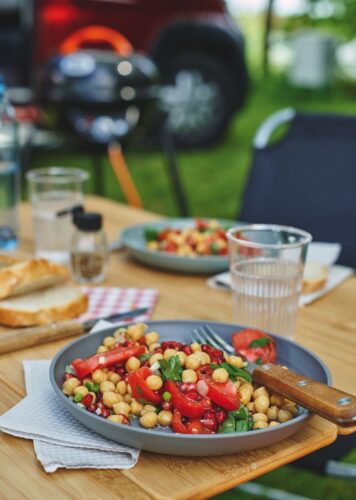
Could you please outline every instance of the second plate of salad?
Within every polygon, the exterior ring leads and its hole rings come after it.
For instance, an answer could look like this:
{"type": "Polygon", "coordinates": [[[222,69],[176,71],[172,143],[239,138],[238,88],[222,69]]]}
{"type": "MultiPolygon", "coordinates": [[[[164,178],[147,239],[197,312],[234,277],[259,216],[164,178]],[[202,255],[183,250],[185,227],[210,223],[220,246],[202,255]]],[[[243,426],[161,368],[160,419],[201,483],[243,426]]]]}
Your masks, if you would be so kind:
{"type": "Polygon", "coordinates": [[[168,219],[130,226],[123,230],[120,235],[120,241],[132,256],[143,263],[158,268],[182,273],[201,274],[211,274],[227,270],[229,266],[227,240],[225,234],[227,230],[242,223],[231,220],[221,219],[183,218],[179,219],[168,219]]]}

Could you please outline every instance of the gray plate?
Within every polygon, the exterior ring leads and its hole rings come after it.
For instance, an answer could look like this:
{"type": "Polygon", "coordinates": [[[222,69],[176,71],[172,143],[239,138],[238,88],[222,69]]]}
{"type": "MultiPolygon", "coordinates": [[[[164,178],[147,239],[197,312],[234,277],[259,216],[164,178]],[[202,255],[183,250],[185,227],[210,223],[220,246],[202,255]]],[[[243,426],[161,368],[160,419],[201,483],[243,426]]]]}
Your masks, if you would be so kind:
{"type": "MultiPolygon", "coordinates": [[[[119,239],[121,244],[126,247],[131,256],[143,263],[153,267],[182,273],[199,274],[213,274],[227,270],[229,266],[228,256],[209,256],[185,257],[158,251],[149,250],[146,246],[144,234],[146,228],[151,228],[159,230],[170,228],[184,229],[195,225],[195,219],[191,218],[182,218],[180,219],[165,219],[161,221],[153,221],[148,223],[130,226],[123,230],[120,234],[119,239]]],[[[233,227],[242,223],[230,220],[219,219],[218,222],[224,226],[233,227]]]]}
{"type": "MultiPolygon", "coordinates": [[[[168,429],[159,429],[147,430],[140,427],[136,420],[132,426],[116,424],[80,408],[62,393],[61,388],[66,365],[70,364],[74,359],[88,357],[94,353],[104,337],[111,334],[117,327],[85,335],[64,347],[55,357],[51,363],[50,372],[51,383],[56,393],[67,410],[82,423],[94,431],[116,442],[132,446],[141,449],[159,453],[192,456],[224,455],[251,450],[267,446],[290,436],[299,430],[307,421],[309,413],[301,408],[300,415],[291,421],[272,428],[242,433],[207,435],[188,435],[176,434],[168,429]]],[[[278,355],[278,362],[291,368],[301,374],[315,379],[321,382],[331,384],[331,376],[327,368],[322,361],[307,349],[286,339],[273,335],[277,343],[278,355]]],[[[202,321],[180,321],[157,321],[147,322],[151,330],[159,332],[160,340],[175,340],[183,342],[191,342],[189,333],[195,328],[203,324],[210,324],[225,340],[230,341],[231,333],[244,328],[231,324],[202,321]]]]}

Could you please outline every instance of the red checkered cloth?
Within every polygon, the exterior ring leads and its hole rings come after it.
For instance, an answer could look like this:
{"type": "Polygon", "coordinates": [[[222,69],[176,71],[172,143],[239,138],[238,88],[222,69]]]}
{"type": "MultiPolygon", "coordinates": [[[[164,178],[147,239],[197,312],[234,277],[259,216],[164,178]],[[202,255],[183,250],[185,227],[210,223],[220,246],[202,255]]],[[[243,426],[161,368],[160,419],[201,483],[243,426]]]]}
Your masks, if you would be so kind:
{"type": "Polygon", "coordinates": [[[101,318],[105,319],[105,317],[127,311],[140,308],[149,308],[145,314],[135,317],[131,320],[128,318],[116,321],[119,323],[128,322],[141,322],[150,319],[154,307],[158,297],[158,291],[154,289],[120,288],[108,287],[82,287],[83,292],[87,294],[89,299],[89,306],[87,312],[79,318],[83,321],[90,319],[101,318]]]}

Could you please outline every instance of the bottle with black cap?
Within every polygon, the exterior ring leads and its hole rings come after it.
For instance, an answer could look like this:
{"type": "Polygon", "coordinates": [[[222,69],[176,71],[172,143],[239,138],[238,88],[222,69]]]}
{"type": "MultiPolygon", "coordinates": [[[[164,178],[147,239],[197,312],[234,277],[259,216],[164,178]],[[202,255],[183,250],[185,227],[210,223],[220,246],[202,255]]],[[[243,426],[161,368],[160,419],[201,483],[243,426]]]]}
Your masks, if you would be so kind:
{"type": "Polygon", "coordinates": [[[71,246],[71,266],[72,276],[75,281],[82,283],[98,283],[104,280],[106,273],[108,258],[109,255],[107,242],[105,234],[102,228],[102,218],[101,214],[92,212],[83,212],[77,211],[73,213],[73,222],[76,227],[71,246]]]}

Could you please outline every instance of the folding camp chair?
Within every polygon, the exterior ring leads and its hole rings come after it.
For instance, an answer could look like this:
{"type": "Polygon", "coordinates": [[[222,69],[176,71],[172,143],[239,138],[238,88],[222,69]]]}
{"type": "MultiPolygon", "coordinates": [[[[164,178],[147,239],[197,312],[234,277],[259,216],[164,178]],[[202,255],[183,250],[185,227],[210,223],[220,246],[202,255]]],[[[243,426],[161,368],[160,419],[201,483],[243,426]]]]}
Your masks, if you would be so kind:
{"type": "MultiPolygon", "coordinates": [[[[253,161],[240,213],[237,219],[249,222],[274,223],[295,226],[309,231],[316,241],[338,242],[342,244],[342,251],[338,262],[345,265],[356,267],[356,116],[324,114],[300,113],[291,108],[286,108],[270,116],[258,129],[253,142],[253,161]],[[288,126],[288,130],[281,139],[269,145],[271,138],[281,126],[288,126]]],[[[337,461],[356,445],[356,436],[339,437],[333,445],[307,456],[295,463],[315,470],[342,477],[356,477],[356,465],[346,464],[337,461]]]]}

